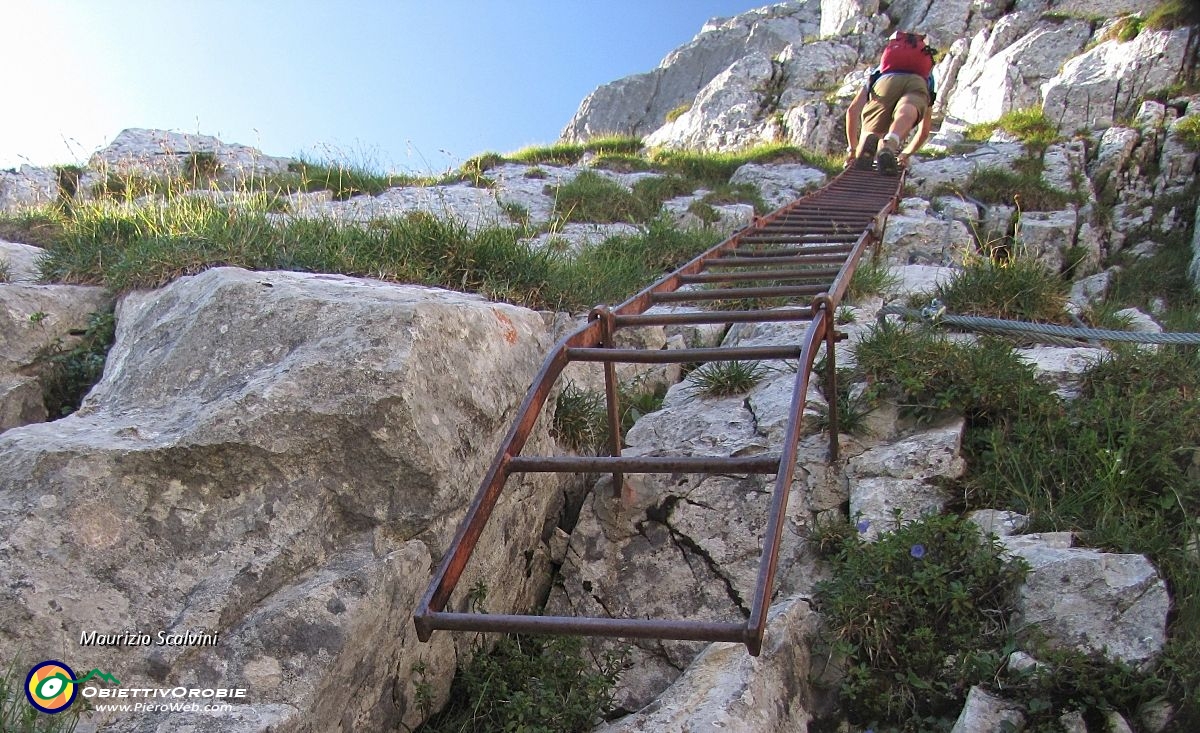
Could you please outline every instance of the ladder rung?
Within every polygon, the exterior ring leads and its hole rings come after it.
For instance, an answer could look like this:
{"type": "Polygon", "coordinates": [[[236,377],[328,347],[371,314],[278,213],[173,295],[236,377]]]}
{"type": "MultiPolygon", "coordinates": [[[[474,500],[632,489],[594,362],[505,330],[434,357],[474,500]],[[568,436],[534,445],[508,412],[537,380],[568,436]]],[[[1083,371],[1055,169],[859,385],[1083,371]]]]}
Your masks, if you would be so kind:
{"type": "Polygon", "coordinates": [[[620,327],[666,325],[693,325],[754,322],[793,321],[811,320],[812,314],[810,308],[784,308],[764,310],[707,311],[697,311],[682,313],[648,313],[633,315],[616,315],[616,325],[620,327]]]}
{"type": "Polygon", "coordinates": [[[707,262],[709,267],[754,267],[771,264],[812,264],[839,263],[845,261],[848,252],[840,253],[799,256],[741,257],[724,257],[707,262]]]}
{"type": "Polygon", "coordinates": [[[728,282],[754,280],[802,280],[825,279],[837,274],[838,270],[829,268],[819,269],[784,269],[749,271],[716,273],[710,272],[679,276],[682,283],[699,283],[728,282]]]}
{"type": "Polygon", "coordinates": [[[602,348],[566,348],[568,360],[594,362],[646,363],[678,363],[781,359],[794,359],[800,356],[800,346],[792,347],[749,347],[727,348],[668,349],[653,350],[602,348]]]}
{"type": "Polygon", "coordinates": [[[801,286],[782,286],[708,289],[702,290],[684,290],[653,294],[653,302],[684,302],[702,300],[716,300],[746,298],[792,297],[818,294],[827,290],[829,285],[818,284],[801,286]]]}
{"type": "MultiPolygon", "coordinates": [[[[767,249],[740,247],[730,250],[727,256],[766,257],[793,256],[805,254],[823,254],[848,253],[853,250],[853,245],[837,244],[833,246],[825,246],[825,243],[810,243],[805,245],[796,247],[767,249]]],[[[711,263],[719,262],[725,257],[716,257],[707,261],[711,263]]]]}
{"type": "Polygon", "coordinates": [[[510,459],[507,466],[510,473],[525,472],[568,472],[591,473],[619,472],[624,473],[701,473],[770,474],[777,473],[780,459],[778,455],[719,457],[695,456],[658,457],[636,456],[561,456],[517,456],[510,459]]]}

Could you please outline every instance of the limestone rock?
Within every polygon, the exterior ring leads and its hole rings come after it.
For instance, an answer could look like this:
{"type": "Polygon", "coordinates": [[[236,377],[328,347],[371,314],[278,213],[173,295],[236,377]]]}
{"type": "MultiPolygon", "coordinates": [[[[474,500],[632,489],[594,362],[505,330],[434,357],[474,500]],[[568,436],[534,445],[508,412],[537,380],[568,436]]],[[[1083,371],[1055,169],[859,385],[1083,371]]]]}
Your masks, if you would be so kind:
{"type": "MultiPolygon", "coordinates": [[[[40,277],[39,262],[46,253],[42,248],[30,245],[0,240],[0,266],[7,266],[7,283],[29,283],[36,282],[40,277]]],[[[5,281],[0,280],[0,285],[5,281]]]]}
{"type": "Polygon", "coordinates": [[[576,252],[586,247],[598,245],[613,237],[638,235],[642,231],[637,227],[627,223],[597,224],[572,222],[556,228],[552,231],[539,234],[526,240],[532,248],[564,252],[576,252]]]}
{"type": "Polygon", "coordinates": [[[670,216],[678,227],[686,229],[712,229],[726,235],[750,225],[755,214],[753,205],[745,204],[710,205],[703,202],[703,191],[696,194],[679,197],[664,202],[663,209],[670,216]],[[706,206],[708,214],[702,216],[696,210],[704,211],[706,206]],[[716,218],[710,220],[709,215],[716,218]]]}
{"type": "Polygon", "coordinates": [[[1080,214],[1075,209],[1056,211],[1023,211],[1018,220],[1016,234],[1022,253],[1026,256],[1041,262],[1053,272],[1057,272],[1063,268],[1066,251],[1077,243],[1080,226],[1080,214]]]}
{"type": "Polygon", "coordinates": [[[1110,286],[1114,270],[1110,269],[1078,280],[1072,284],[1068,297],[1068,302],[1080,310],[1092,304],[1103,300],[1110,286]]]}
{"type": "Polygon", "coordinates": [[[1083,374],[1109,353],[1107,349],[1100,347],[1071,347],[1040,345],[1013,349],[1016,356],[1033,367],[1038,377],[1049,381],[1054,384],[1061,395],[1069,398],[1078,395],[1078,383],[1083,374]]]}
{"type": "Polygon", "coordinates": [[[17,170],[0,170],[0,213],[13,213],[20,210],[54,202],[59,197],[59,184],[58,173],[52,169],[23,165],[17,170]]]}
{"type": "Polygon", "coordinates": [[[0,433],[14,427],[45,421],[48,417],[43,398],[43,392],[40,382],[36,377],[0,374],[0,433]]]}
{"type": "Polygon", "coordinates": [[[361,195],[342,201],[333,200],[323,204],[314,202],[310,208],[283,216],[302,218],[329,218],[348,223],[363,223],[378,219],[400,217],[420,213],[461,223],[471,230],[509,224],[511,220],[497,202],[495,193],[488,189],[462,184],[449,185],[392,187],[375,196],[361,195]]]}
{"type": "Polygon", "coordinates": [[[932,294],[938,286],[949,282],[958,270],[954,267],[937,265],[906,264],[890,266],[889,271],[896,279],[896,283],[885,290],[885,295],[894,298],[903,298],[920,293],[932,294]]]}
{"type": "Polygon", "coordinates": [[[947,501],[946,493],[934,484],[934,479],[959,477],[966,468],[960,452],[964,421],[960,418],[893,440],[881,442],[847,461],[846,472],[849,482],[850,516],[869,522],[864,537],[871,539],[895,525],[898,513],[900,522],[913,521],[928,513],[939,511],[947,501]]]}
{"type": "Polygon", "coordinates": [[[742,644],[718,643],[710,645],[657,700],[642,710],[596,729],[593,733],[682,733],[686,731],[735,730],[744,733],[769,733],[806,730],[810,720],[808,678],[810,638],[817,633],[817,616],[810,611],[807,599],[793,596],[772,606],[760,657],[749,656],[742,644]]]}
{"type": "Polygon", "coordinates": [[[562,138],[567,141],[578,141],[609,133],[645,136],[664,124],[667,113],[683,104],[692,103],[703,88],[737,61],[755,53],[770,58],[780,53],[790,44],[800,44],[805,37],[818,33],[820,26],[820,5],[814,1],[778,4],[747,12],[732,18],[711,20],[692,41],[668,54],[656,69],[603,85],[589,95],[563,131],[562,138]]]}
{"type": "Polygon", "coordinates": [[[86,330],[92,313],[110,308],[113,299],[103,288],[86,286],[57,285],[0,284],[0,373],[32,372],[40,356],[57,343],[70,348],[78,340],[73,334],[86,330]]]}
{"type": "MultiPolygon", "coordinates": [[[[1189,276],[1194,289],[1200,292],[1200,227],[1196,227],[1192,240],[1192,259],[1189,268],[1189,276]]],[[[1200,205],[1197,205],[1197,220],[1200,220],[1200,205]]]]}
{"type": "Polygon", "coordinates": [[[864,20],[878,14],[880,7],[879,0],[821,0],[820,31],[821,37],[826,37],[851,34],[863,32],[862,26],[864,20]]]}
{"type": "Polygon", "coordinates": [[[992,142],[969,154],[932,160],[914,160],[910,167],[906,182],[914,187],[916,195],[930,197],[940,193],[942,188],[946,186],[961,188],[973,172],[979,168],[998,167],[1010,167],[1013,162],[1024,155],[1023,146],[1017,143],[992,142]]]}
{"type": "Polygon", "coordinates": [[[88,165],[104,173],[158,175],[176,175],[184,172],[189,157],[199,154],[213,156],[220,178],[235,179],[285,172],[293,161],[287,158],[269,156],[252,147],[235,143],[225,143],[212,136],[151,129],[130,128],[122,131],[109,145],[93,154],[88,165]]]}
{"type": "Polygon", "coordinates": [[[1004,510],[985,509],[971,512],[968,516],[968,520],[976,524],[985,535],[1008,536],[1022,531],[1028,526],[1029,517],[1012,511],[1004,510]]]}
{"type": "Polygon", "coordinates": [[[1027,560],[1031,569],[1018,595],[1018,629],[1035,628],[1049,643],[1086,652],[1103,651],[1109,658],[1134,665],[1150,662],[1161,650],[1164,643],[1169,600],[1165,584],[1152,564],[1142,555],[1104,553],[1086,548],[1056,548],[1037,543],[1019,546],[1006,543],[1013,554],[1027,560]]]}
{"type": "MultiPolygon", "coordinates": [[[[429,645],[416,642],[411,612],[550,343],[544,321],[534,312],[448,291],[335,276],[215,268],[155,291],[127,295],[118,308],[118,331],[105,375],[76,414],[59,421],[8,430],[0,439],[0,645],[44,658],[85,659],[134,687],[211,686],[254,680],[253,698],[243,713],[277,721],[276,730],[389,729],[420,722],[412,665],[425,662],[436,706],[446,699],[461,639],[437,632],[429,645]],[[79,647],[81,633],[193,631],[220,635],[215,647],[79,647]]],[[[543,531],[557,513],[562,489],[551,479],[510,482],[452,605],[460,609],[470,585],[486,579],[490,612],[524,611],[547,584],[543,531]]],[[[551,442],[542,428],[526,450],[548,453],[551,442]]],[[[103,730],[138,730],[145,722],[125,720],[103,730]]]]}
{"type": "Polygon", "coordinates": [[[979,687],[971,687],[963,709],[953,728],[951,733],[994,733],[1003,729],[1002,725],[1006,723],[1013,725],[1019,731],[1024,724],[1024,716],[1019,706],[991,694],[979,687]]]}
{"type": "Polygon", "coordinates": [[[966,254],[975,250],[975,240],[967,226],[958,221],[944,219],[938,216],[925,215],[915,216],[893,215],[888,218],[883,237],[883,251],[890,262],[903,265],[921,264],[925,265],[944,266],[961,263],[966,254]]]}
{"type": "Polygon", "coordinates": [[[732,149],[767,140],[765,132],[770,103],[769,90],[774,79],[783,72],[768,54],[755,53],[736,60],[701,89],[688,111],[645,137],[645,145],[652,147],[673,147],[715,150],[732,149]]]}
{"type": "Polygon", "coordinates": [[[730,183],[735,184],[749,183],[758,188],[764,200],[771,209],[775,209],[825,184],[829,178],[821,171],[801,164],[764,165],[749,163],[738,168],[730,179],[730,183]]]}
{"type": "Polygon", "coordinates": [[[1135,39],[1123,43],[1116,40],[1106,41],[1067,61],[1061,72],[1042,85],[1043,108],[1047,116],[1058,124],[1060,130],[1068,134],[1080,128],[1110,127],[1116,120],[1134,113],[1146,92],[1169,86],[1183,66],[1187,43],[1188,29],[1171,31],[1143,31],[1135,39]]]}
{"type": "Polygon", "coordinates": [[[1162,333],[1163,329],[1152,317],[1133,307],[1119,310],[1113,315],[1117,319],[1127,320],[1129,324],[1127,330],[1142,333],[1162,333]]]}
{"type": "Polygon", "coordinates": [[[1002,17],[993,27],[979,31],[971,41],[970,49],[947,97],[946,109],[948,114],[971,123],[995,121],[1007,111],[1035,106],[1041,102],[1040,86],[1056,75],[1063,62],[1079,52],[1091,37],[1091,25],[1082,19],[1068,19],[1060,23],[1034,22],[1031,13],[1018,13],[1002,17]]]}

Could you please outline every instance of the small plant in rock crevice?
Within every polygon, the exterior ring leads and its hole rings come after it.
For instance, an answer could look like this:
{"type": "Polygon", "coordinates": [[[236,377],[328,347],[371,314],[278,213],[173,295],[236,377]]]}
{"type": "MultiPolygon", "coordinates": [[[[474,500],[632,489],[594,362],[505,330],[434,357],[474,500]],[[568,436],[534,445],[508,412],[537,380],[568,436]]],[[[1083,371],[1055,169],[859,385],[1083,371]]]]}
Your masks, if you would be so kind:
{"type": "Polygon", "coordinates": [[[712,397],[728,396],[745,393],[762,381],[770,371],[769,367],[758,361],[738,361],[734,360],[708,363],[692,371],[687,378],[693,388],[700,394],[712,397]]]}
{"type": "Polygon", "coordinates": [[[107,353],[112,344],[115,334],[115,317],[112,311],[99,311],[91,315],[88,325],[77,346],[66,350],[59,341],[38,359],[41,366],[40,378],[46,410],[51,419],[65,416],[77,410],[87,393],[99,380],[103,374],[107,353]]]}

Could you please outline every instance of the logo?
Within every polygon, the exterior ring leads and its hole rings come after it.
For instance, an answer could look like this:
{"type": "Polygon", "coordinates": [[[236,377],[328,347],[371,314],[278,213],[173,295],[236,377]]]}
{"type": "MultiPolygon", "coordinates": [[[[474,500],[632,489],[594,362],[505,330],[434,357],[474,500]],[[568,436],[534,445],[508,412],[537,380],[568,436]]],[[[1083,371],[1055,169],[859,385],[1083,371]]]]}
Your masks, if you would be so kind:
{"type": "Polygon", "coordinates": [[[28,674],[25,687],[25,694],[30,704],[39,711],[49,714],[59,713],[69,708],[78,695],[77,685],[95,677],[114,684],[120,684],[116,678],[98,669],[93,669],[82,678],[76,679],[73,670],[65,663],[55,660],[48,660],[35,665],[28,674]]]}

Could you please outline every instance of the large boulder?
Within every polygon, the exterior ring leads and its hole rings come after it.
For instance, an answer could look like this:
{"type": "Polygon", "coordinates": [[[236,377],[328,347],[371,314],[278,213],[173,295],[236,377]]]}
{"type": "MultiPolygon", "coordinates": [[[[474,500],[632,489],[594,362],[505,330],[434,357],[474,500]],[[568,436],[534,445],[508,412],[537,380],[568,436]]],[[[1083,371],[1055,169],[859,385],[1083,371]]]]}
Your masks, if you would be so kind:
{"type": "MultiPolygon", "coordinates": [[[[118,334],[102,379],[76,414],[59,421],[9,430],[0,440],[0,647],[109,671],[127,688],[245,687],[251,694],[236,706],[247,730],[271,730],[392,729],[421,721],[414,670],[421,667],[435,706],[445,700],[456,661],[472,644],[440,631],[429,644],[418,643],[410,615],[551,340],[538,313],[453,292],[336,276],[218,269],[178,280],[162,290],[130,294],[118,305],[118,334]],[[151,644],[87,644],[87,634],[149,634],[151,644]],[[210,645],[157,646],[158,633],[210,635],[210,645]]],[[[542,537],[552,527],[562,491],[549,477],[511,482],[451,605],[461,609],[468,587],[484,581],[489,612],[524,610],[546,589],[548,560],[542,537]]],[[[97,722],[108,730],[150,730],[155,724],[147,718],[97,722]]],[[[531,438],[530,453],[550,451],[544,427],[531,438]]]]}
{"type": "Polygon", "coordinates": [[[700,91],[691,107],[674,121],[669,122],[644,138],[647,146],[694,148],[717,150],[741,148],[764,141],[771,105],[772,86],[782,75],[782,68],[766,54],[754,53],[735,61],[700,91]]]}

